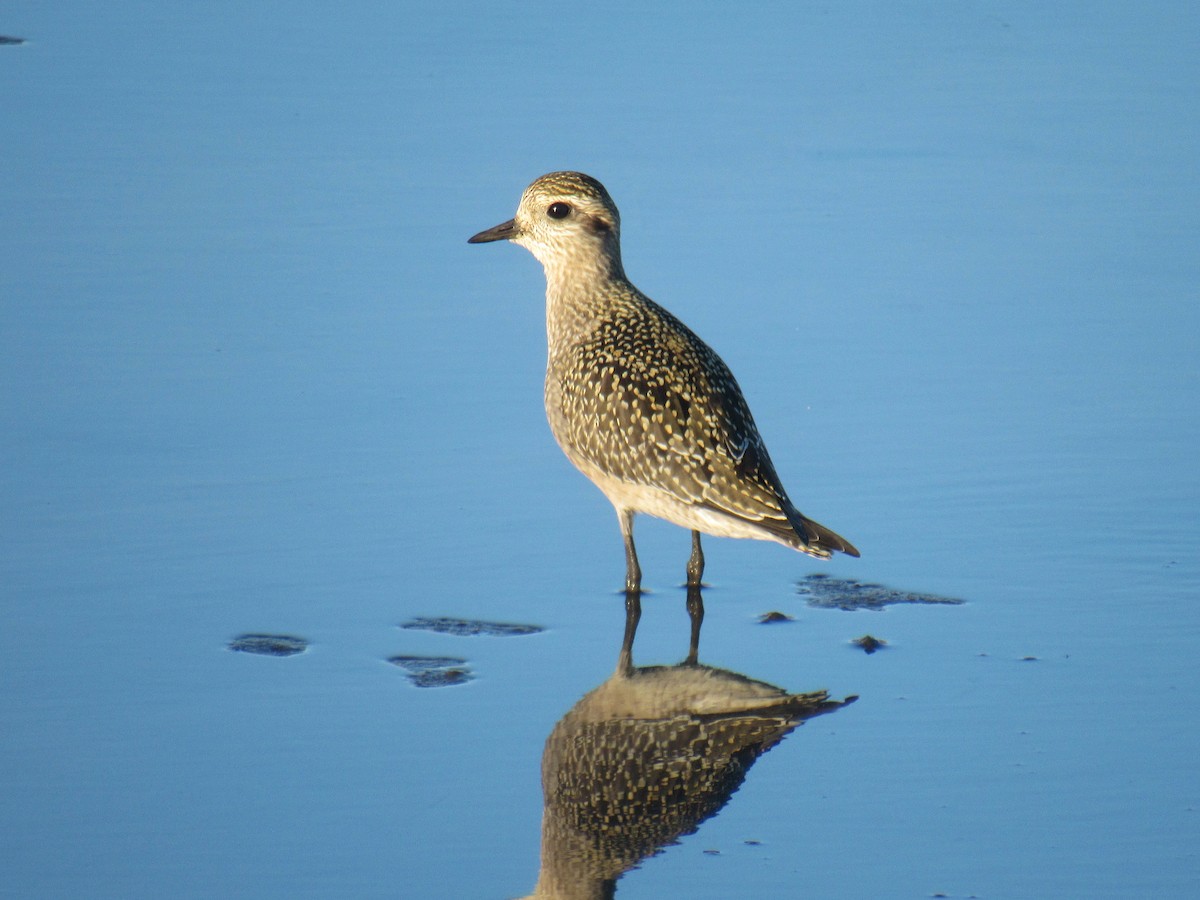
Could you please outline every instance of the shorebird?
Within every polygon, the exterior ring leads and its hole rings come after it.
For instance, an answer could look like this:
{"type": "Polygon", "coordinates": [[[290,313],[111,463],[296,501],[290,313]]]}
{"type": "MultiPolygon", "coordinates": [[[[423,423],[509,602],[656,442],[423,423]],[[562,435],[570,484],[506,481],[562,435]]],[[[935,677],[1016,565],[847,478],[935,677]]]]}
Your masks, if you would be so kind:
{"type": "Polygon", "coordinates": [[[632,667],[618,672],[575,704],[555,726],[546,741],[542,759],[543,812],[540,869],[534,893],[522,900],[595,900],[614,897],[617,880],[642,861],[697,830],[703,822],[717,814],[741,786],[755,761],[808,719],[836,711],[856,699],[834,700],[823,690],[798,695],[734,672],[692,662],[671,666],[632,667]]]}
{"type": "Polygon", "coordinates": [[[640,292],[626,277],[621,260],[619,211],[606,190],[598,180],[579,172],[554,172],[538,178],[524,191],[514,218],[470,237],[470,244],[508,240],[527,248],[543,265],[546,278],[548,353],[544,403],[552,433],[569,460],[601,490],[615,507],[625,548],[627,595],[641,592],[641,572],[633,537],[633,515],[641,512],[692,530],[692,548],[686,569],[688,586],[699,587],[705,565],[699,534],[775,541],[814,557],[829,558],[834,551],[860,556],[853,544],[797,511],[782,485],[737,382],[721,358],[677,318],[640,292]]]}

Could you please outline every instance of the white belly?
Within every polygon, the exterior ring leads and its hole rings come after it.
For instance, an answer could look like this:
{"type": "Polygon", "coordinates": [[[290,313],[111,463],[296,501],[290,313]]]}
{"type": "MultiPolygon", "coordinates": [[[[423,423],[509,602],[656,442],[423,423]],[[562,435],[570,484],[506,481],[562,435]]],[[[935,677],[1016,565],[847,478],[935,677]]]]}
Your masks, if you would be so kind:
{"type": "Polygon", "coordinates": [[[671,494],[658,488],[634,484],[613,477],[587,462],[575,458],[567,453],[573,464],[603,492],[618,511],[628,510],[656,517],[688,529],[719,537],[743,538],[774,541],[790,547],[790,544],[769,530],[749,521],[722,514],[714,510],[681,501],[671,494]]]}

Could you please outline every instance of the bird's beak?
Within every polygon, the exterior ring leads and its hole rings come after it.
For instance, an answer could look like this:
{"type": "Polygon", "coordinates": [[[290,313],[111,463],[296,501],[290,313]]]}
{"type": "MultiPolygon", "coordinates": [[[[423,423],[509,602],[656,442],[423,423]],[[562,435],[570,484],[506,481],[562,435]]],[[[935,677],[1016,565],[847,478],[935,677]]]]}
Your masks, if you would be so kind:
{"type": "Polygon", "coordinates": [[[512,239],[519,234],[515,220],[510,220],[474,235],[470,238],[467,243],[481,243],[512,239]]]}

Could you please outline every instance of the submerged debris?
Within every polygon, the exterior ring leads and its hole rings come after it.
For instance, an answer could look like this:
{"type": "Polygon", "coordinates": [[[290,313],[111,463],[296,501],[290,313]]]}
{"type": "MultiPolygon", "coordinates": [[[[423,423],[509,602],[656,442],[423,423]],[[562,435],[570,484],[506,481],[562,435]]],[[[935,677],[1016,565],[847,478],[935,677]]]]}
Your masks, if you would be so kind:
{"type": "Polygon", "coordinates": [[[542,632],[544,628],[534,625],[492,622],[462,619],[451,617],[417,617],[399,626],[404,629],[433,631],[439,633],[460,636],[484,635],[489,636],[514,636],[534,634],[542,632]]]}
{"type": "Polygon", "coordinates": [[[851,643],[860,647],[869,655],[887,646],[887,641],[868,634],[866,634],[858,638],[854,639],[851,643]]]}
{"type": "Polygon", "coordinates": [[[436,687],[463,684],[473,679],[465,659],[450,657],[432,657],[400,655],[389,658],[388,662],[406,670],[407,677],[416,687],[436,687]]]}
{"type": "Polygon", "coordinates": [[[773,611],[762,614],[759,618],[759,624],[771,624],[789,622],[794,621],[794,617],[779,611],[773,611]]]}
{"type": "Polygon", "coordinates": [[[255,634],[243,634],[231,640],[228,646],[230,650],[261,655],[284,657],[299,654],[306,650],[309,642],[303,638],[285,635],[255,634]]]}
{"type": "Polygon", "coordinates": [[[897,590],[883,585],[862,583],[849,579],[841,579],[818,573],[808,576],[799,583],[798,592],[806,598],[809,606],[847,610],[878,610],[888,605],[904,603],[958,605],[966,602],[960,599],[897,590]]]}

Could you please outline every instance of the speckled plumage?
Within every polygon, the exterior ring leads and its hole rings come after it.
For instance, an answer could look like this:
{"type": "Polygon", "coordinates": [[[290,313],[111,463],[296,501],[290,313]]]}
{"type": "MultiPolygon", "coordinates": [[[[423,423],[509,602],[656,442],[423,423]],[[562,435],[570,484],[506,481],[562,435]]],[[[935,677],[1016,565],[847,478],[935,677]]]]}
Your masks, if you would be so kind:
{"type": "Polygon", "coordinates": [[[472,243],[506,239],[527,247],[544,266],[547,280],[548,360],[545,387],[546,412],[553,434],[568,458],[606,494],[618,512],[627,555],[626,590],[640,591],[640,572],[631,534],[634,513],[653,515],[693,530],[693,552],[688,567],[688,583],[699,584],[704,564],[698,534],[773,540],[813,556],[827,559],[834,550],[858,557],[858,551],[845,539],[801,514],[790,501],[778,477],[736,380],[720,357],[679,320],[639,291],[625,276],[621,260],[618,210],[603,186],[589,175],[558,171],[539,178],[525,190],[514,219],[472,237],[472,243]]]}
{"type": "Polygon", "coordinates": [[[547,739],[542,760],[543,811],[541,865],[535,892],[526,900],[597,900],[614,896],[616,879],[648,857],[694,831],[728,802],[756,760],[807,719],[833,712],[850,701],[831,700],[824,690],[797,695],[727,670],[691,663],[668,667],[625,668],[584,697],[557,723],[547,739]]]}

